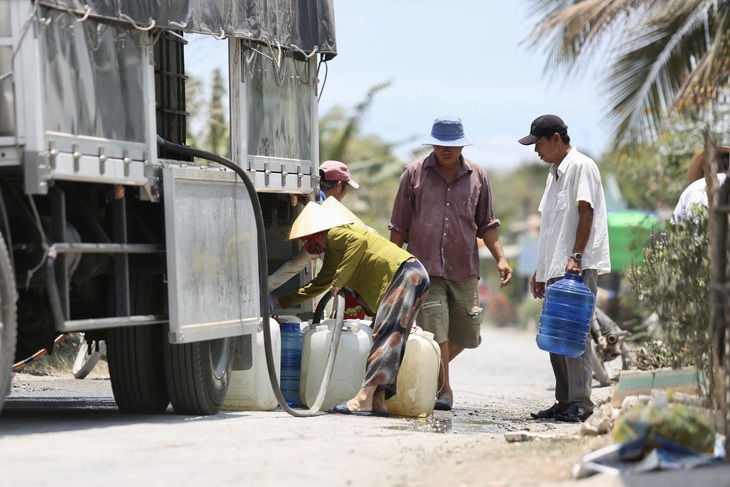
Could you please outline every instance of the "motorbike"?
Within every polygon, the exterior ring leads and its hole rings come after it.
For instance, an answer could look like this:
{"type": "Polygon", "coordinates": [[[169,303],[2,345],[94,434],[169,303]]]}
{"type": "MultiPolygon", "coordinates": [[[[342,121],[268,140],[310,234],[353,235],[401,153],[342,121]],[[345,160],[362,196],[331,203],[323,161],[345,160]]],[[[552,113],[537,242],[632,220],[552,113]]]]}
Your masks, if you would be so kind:
{"type": "Polygon", "coordinates": [[[594,379],[599,382],[601,386],[608,386],[616,379],[628,360],[628,349],[626,341],[631,334],[630,332],[622,329],[600,308],[596,306],[591,324],[590,334],[592,339],[591,358],[594,379]]]}

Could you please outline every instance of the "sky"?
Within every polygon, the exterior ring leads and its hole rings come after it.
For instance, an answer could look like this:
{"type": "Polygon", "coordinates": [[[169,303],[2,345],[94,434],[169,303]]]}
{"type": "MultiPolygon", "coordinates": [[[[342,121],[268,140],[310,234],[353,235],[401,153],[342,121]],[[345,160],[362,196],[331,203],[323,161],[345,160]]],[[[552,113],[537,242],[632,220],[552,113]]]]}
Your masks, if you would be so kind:
{"type": "MultiPolygon", "coordinates": [[[[529,47],[525,41],[536,24],[528,16],[530,2],[526,0],[417,0],[334,0],[338,55],[328,63],[328,72],[319,107],[320,115],[337,105],[350,110],[363,99],[371,87],[390,80],[393,84],[377,94],[361,125],[362,134],[376,134],[386,141],[399,143],[395,153],[405,159],[428,135],[435,118],[447,115],[461,117],[466,134],[475,144],[464,149],[465,156],[494,171],[510,170],[522,164],[540,162],[530,146],[521,146],[516,140],[529,133],[531,121],[541,114],[553,113],[562,117],[568,126],[573,145],[582,152],[598,158],[606,149],[612,128],[603,123],[606,105],[595,75],[588,74],[573,80],[554,79],[544,71],[547,49],[529,47]]],[[[225,49],[222,56],[207,55],[188,57],[189,69],[211,70],[226,64],[225,49]]]]}

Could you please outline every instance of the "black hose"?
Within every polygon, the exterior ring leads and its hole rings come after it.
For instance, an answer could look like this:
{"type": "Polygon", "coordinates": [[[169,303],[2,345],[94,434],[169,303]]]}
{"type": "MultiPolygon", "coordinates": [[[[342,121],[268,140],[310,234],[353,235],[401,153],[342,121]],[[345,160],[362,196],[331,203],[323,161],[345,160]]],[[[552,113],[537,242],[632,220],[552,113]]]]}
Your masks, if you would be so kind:
{"type": "Polygon", "coordinates": [[[168,141],[158,135],[158,145],[167,147],[173,153],[200,158],[220,164],[233,171],[241,178],[249,194],[254,210],[258,239],[258,251],[260,282],[261,286],[260,295],[260,305],[262,312],[264,335],[264,346],[270,382],[277,400],[284,411],[296,417],[309,417],[318,414],[326,393],[336,357],[342,329],[344,313],[344,298],[341,294],[338,300],[337,317],[322,383],[314,403],[310,409],[305,411],[298,411],[293,409],[286,403],[277,380],[273,354],[268,297],[268,259],[265,238],[265,229],[262,211],[258,195],[253,184],[246,175],[243,169],[232,161],[217,154],[168,141]]]}

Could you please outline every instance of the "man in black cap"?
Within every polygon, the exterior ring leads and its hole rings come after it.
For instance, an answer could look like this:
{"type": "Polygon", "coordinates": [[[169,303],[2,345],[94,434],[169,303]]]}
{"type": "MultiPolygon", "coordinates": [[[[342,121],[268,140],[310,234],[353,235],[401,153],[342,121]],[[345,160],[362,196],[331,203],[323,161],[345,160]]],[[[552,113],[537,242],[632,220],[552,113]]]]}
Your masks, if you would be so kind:
{"type": "MultiPolygon", "coordinates": [[[[567,126],[560,117],[553,115],[542,115],[532,122],[529,135],[518,140],[522,145],[533,145],[540,159],[551,165],[544,192],[538,208],[541,218],[536,271],[531,278],[530,287],[533,298],[545,298],[546,287],[558,281],[567,273],[582,275],[584,282],[595,295],[597,288],[597,275],[610,272],[606,207],[600,173],[594,161],[571,146],[567,126]]],[[[590,359],[591,340],[586,340],[586,349],[578,359],[550,352],[550,358],[556,381],[555,396],[557,401],[553,406],[530,415],[536,419],[552,419],[571,422],[583,421],[592,414],[594,405],[591,400],[592,370],[590,359]]]]}

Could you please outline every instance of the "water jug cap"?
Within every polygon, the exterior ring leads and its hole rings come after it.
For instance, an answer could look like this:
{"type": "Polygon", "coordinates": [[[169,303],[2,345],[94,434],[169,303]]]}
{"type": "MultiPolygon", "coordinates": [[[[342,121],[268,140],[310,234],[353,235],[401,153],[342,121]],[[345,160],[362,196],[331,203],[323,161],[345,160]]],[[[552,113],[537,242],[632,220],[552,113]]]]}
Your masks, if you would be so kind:
{"type": "Polygon", "coordinates": [[[281,315],[278,317],[279,323],[281,323],[285,322],[290,323],[301,323],[302,321],[300,318],[294,315],[281,315]]]}
{"type": "Polygon", "coordinates": [[[329,329],[328,325],[325,325],[321,324],[317,326],[316,329],[317,332],[324,331],[328,330],[329,329]]]}
{"type": "Polygon", "coordinates": [[[583,282],[583,276],[581,275],[570,273],[565,273],[564,276],[565,279],[573,280],[579,282],[583,282]]]}

